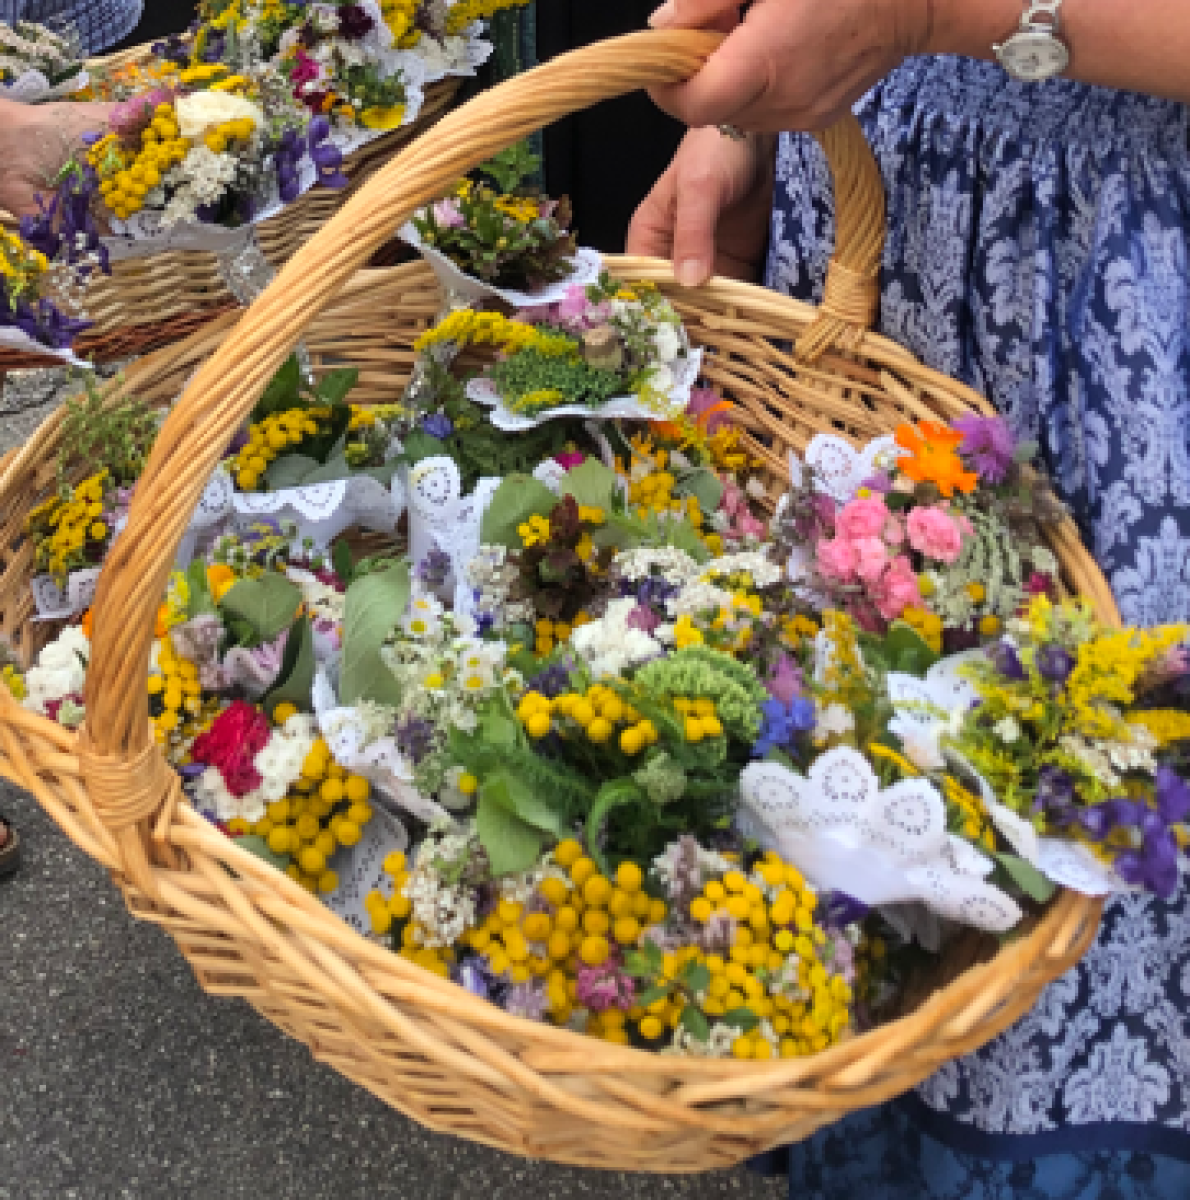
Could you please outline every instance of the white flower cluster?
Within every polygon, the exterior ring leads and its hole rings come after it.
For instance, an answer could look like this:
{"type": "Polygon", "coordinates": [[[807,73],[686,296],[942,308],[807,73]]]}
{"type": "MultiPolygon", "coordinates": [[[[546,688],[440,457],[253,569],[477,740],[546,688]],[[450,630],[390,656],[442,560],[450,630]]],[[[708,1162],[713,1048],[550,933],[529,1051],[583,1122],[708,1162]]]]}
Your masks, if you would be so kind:
{"type": "Polygon", "coordinates": [[[44,716],[47,712],[47,705],[70,695],[81,693],[84,686],[86,669],[90,654],[90,642],[79,626],[67,627],[40,652],[36,663],[24,676],[26,691],[22,706],[44,716]]]}
{"type": "Polygon", "coordinates": [[[702,567],[702,578],[725,577],[740,574],[746,574],[751,577],[754,586],[758,588],[768,587],[781,582],[784,574],[783,568],[769,558],[766,552],[759,550],[747,550],[718,557],[702,567]]]}
{"type": "Polygon", "coordinates": [[[611,565],[612,574],[616,577],[635,582],[639,582],[651,578],[658,578],[668,583],[680,586],[696,579],[704,569],[687,552],[671,547],[657,548],[640,548],[620,552],[614,558],[611,565]]]}
{"type": "Polygon", "coordinates": [[[682,616],[693,616],[710,612],[717,614],[722,610],[730,613],[736,608],[736,598],[731,592],[700,579],[682,588],[677,594],[667,599],[666,606],[668,614],[675,620],[682,616]]]}
{"type": "Polygon", "coordinates": [[[579,627],[572,632],[570,642],[574,650],[581,657],[595,680],[605,676],[620,676],[628,670],[662,654],[663,646],[644,630],[628,626],[628,620],[636,606],[635,598],[611,600],[603,617],[579,627]]]}
{"type": "Polygon", "coordinates": [[[198,208],[219,202],[236,177],[237,165],[235,157],[226,153],[216,153],[204,144],[190,150],[183,161],[171,169],[165,177],[166,184],[177,189],[162,212],[160,223],[163,228],[181,222],[195,220],[198,208]]]}
{"type": "Polygon", "coordinates": [[[518,577],[517,567],[508,560],[508,549],[499,545],[482,545],[466,567],[466,581],[478,594],[475,607],[477,615],[491,618],[495,628],[502,628],[520,621],[532,621],[534,614],[533,604],[528,601],[510,601],[509,594],[518,577]]]}
{"type": "Polygon", "coordinates": [[[1101,783],[1110,788],[1121,787],[1125,774],[1136,772],[1155,774],[1158,766],[1154,753],[1159,747],[1158,741],[1148,729],[1140,725],[1131,725],[1129,740],[1104,740],[1093,744],[1075,735],[1062,736],[1059,743],[1062,749],[1083,764],[1101,783]]]}
{"type": "Polygon", "coordinates": [[[283,726],[273,731],[268,742],[255,756],[253,762],[262,779],[260,786],[242,796],[232,795],[217,767],[209,766],[195,782],[195,793],[199,809],[213,813],[224,822],[238,817],[253,823],[265,815],[266,804],[283,798],[301,774],[301,769],[315,742],[317,735],[314,718],[299,713],[291,716],[283,726]]]}
{"type": "MultiPolygon", "coordinates": [[[[678,868],[691,843],[690,840],[676,840],[669,844],[663,852],[653,860],[653,872],[667,891],[672,888],[678,868]]],[[[717,852],[696,844],[698,868],[704,879],[720,876],[737,869],[737,864],[730,861],[717,852]]]]}
{"type": "Polygon", "coordinates": [[[455,830],[432,830],[418,849],[416,862],[402,890],[412,905],[412,918],[422,930],[422,946],[437,947],[453,945],[476,920],[475,892],[469,886],[448,883],[444,866],[453,874],[479,851],[479,840],[471,826],[455,830]]]}
{"type": "Polygon", "coordinates": [[[286,570],[287,577],[298,586],[301,591],[304,603],[315,618],[329,620],[341,624],[344,618],[346,605],[346,594],[329,585],[323,583],[311,572],[297,568],[291,567],[286,570]]]}

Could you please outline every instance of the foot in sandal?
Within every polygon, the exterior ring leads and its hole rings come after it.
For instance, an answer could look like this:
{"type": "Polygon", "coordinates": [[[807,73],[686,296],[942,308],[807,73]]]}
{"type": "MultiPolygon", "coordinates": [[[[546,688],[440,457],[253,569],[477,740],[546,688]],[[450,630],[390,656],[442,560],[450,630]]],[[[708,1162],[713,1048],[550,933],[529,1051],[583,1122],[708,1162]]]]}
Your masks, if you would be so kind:
{"type": "Polygon", "coordinates": [[[4,815],[0,813],[0,881],[14,874],[20,865],[20,857],[21,851],[19,834],[4,815]]]}

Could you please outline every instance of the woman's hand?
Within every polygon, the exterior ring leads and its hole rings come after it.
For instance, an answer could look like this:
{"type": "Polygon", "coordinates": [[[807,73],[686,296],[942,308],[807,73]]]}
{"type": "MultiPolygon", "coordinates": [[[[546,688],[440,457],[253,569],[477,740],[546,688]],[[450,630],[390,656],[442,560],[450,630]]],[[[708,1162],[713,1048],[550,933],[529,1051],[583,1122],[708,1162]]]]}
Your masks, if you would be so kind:
{"type": "Polygon", "coordinates": [[[771,133],[823,129],[847,113],[856,100],[908,56],[923,51],[930,39],[931,0],[754,0],[741,21],[739,0],[669,0],[649,18],[655,28],[701,28],[730,29],[729,35],[700,72],[688,83],[655,88],[650,93],[658,105],[691,127],[730,123],[743,131],[771,133]]]}
{"type": "Polygon", "coordinates": [[[672,162],[634,214],[627,236],[626,253],[671,258],[678,281],[686,287],[701,284],[713,273],[751,281],[759,279],[766,245],[772,197],[775,142],[770,137],[750,137],[741,143],[724,136],[715,129],[692,129],[684,138],[672,162]]]}
{"type": "Polygon", "coordinates": [[[17,217],[36,210],[35,194],[51,191],[53,178],[79,144],[82,134],[104,130],[112,106],[107,104],[62,102],[39,105],[29,105],[0,100],[0,208],[17,217]]]}

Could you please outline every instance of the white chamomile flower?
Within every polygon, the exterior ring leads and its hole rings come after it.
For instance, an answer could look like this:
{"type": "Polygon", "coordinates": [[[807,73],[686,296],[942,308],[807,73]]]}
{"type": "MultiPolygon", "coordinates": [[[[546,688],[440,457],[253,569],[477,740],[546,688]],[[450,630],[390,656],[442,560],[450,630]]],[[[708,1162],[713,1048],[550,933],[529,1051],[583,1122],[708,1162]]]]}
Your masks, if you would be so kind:
{"type": "Polygon", "coordinates": [[[431,595],[426,594],[417,596],[411,602],[409,611],[401,623],[403,631],[411,637],[428,639],[435,636],[440,629],[443,606],[431,595]]]}

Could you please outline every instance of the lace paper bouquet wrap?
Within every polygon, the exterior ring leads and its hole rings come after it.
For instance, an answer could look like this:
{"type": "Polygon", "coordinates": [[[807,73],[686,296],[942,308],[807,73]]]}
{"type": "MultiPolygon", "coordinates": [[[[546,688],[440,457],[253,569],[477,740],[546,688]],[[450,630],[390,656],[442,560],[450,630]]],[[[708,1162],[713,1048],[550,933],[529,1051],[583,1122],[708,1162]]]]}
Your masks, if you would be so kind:
{"type": "MultiPolygon", "coordinates": [[[[531,309],[449,304],[428,264],[358,272],[383,240],[541,122],[614,94],[691,77],[718,42],[713,34],[645,33],[563,57],[472,102],[386,168],[304,247],[248,312],[139,362],[105,395],[173,409],[136,466],[126,525],[106,554],[88,619],[61,629],[26,621],[35,555],[2,575],[0,630],[13,644],[0,689],[0,762],[116,880],[133,908],[171,931],[205,988],[243,996],[325,1059],[419,1121],[522,1154],[620,1170],[718,1169],[899,1093],[1006,1028],[1093,940],[1101,901],[1058,884],[1167,890],[1190,803],[1181,760],[1185,630],[1122,630],[1105,584],[1064,515],[977,396],[867,330],[856,296],[875,281],[883,243],[879,175],[852,119],[823,135],[836,191],[839,241],[822,310],[726,280],[684,292],[662,262],[608,258],[597,280],[531,309]],[[393,506],[369,533],[362,509],[333,535],[244,512],[179,571],[175,555],[209,480],[221,470],[243,509],[292,489],[374,481],[393,506]],[[1076,848],[1083,870],[1045,858],[1049,840],[1076,848]],[[913,941],[934,950],[925,979],[912,977],[913,941]],[[410,508],[409,539],[393,519],[402,490],[410,508]]],[[[0,493],[57,570],[92,552],[109,498],[68,455],[81,437],[55,422],[5,464],[0,493]],[[44,507],[72,508],[61,538],[44,507]],[[64,453],[60,483],[44,468],[64,453]]]]}

